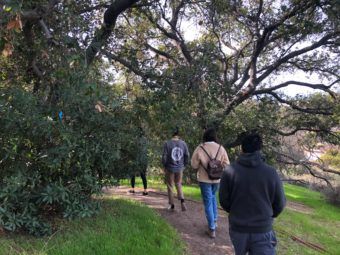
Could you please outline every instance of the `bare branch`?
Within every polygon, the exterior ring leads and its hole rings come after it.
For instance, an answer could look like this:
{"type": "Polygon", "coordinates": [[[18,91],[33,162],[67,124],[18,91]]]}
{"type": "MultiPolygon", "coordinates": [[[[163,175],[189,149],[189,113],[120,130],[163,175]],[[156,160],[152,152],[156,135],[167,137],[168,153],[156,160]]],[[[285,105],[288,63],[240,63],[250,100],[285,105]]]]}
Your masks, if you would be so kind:
{"type": "Polygon", "coordinates": [[[256,17],[257,20],[259,20],[261,14],[263,9],[263,0],[260,0],[259,2],[259,6],[258,11],[256,17]]]}
{"type": "Polygon", "coordinates": [[[48,40],[52,39],[52,36],[46,24],[43,19],[40,19],[39,22],[40,26],[41,26],[46,38],[48,39],[46,40],[48,40]]]}
{"type": "Polygon", "coordinates": [[[171,32],[169,32],[163,27],[153,18],[151,13],[143,12],[144,14],[152,24],[154,24],[156,27],[157,28],[167,37],[171,39],[175,40],[177,39],[176,35],[171,32]]]}
{"type": "Polygon", "coordinates": [[[283,131],[275,129],[270,128],[270,130],[282,136],[288,136],[295,135],[297,132],[302,131],[319,132],[323,132],[331,135],[335,137],[336,138],[340,139],[340,138],[337,134],[330,131],[331,130],[321,129],[306,127],[298,127],[290,131],[283,131]]]}
{"type": "Polygon", "coordinates": [[[223,71],[224,83],[228,82],[227,81],[227,77],[228,65],[227,57],[222,48],[222,42],[221,38],[216,29],[216,24],[217,22],[215,16],[216,12],[214,8],[213,8],[212,12],[214,13],[211,16],[212,32],[215,36],[217,40],[218,44],[218,48],[220,53],[222,56],[221,58],[219,55],[218,59],[220,60],[224,70],[223,71]]]}
{"type": "Polygon", "coordinates": [[[142,78],[143,81],[147,84],[149,88],[155,88],[160,87],[156,84],[151,82],[150,80],[155,81],[153,80],[157,80],[159,81],[164,80],[164,77],[160,77],[156,75],[149,72],[148,73],[146,72],[141,71],[140,69],[129,62],[127,60],[120,57],[105,50],[102,50],[102,53],[110,59],[118,62],[137,75],[142,78]]]}
{"type": "Polygon", "coordinates": [[[175,58],[168,53],[157,49],[150,45],[151,44],[145,43],[145,46],[157,54],[161,55],[170,60],[174,62],[179,65],[179,63],[176,58],[175,58]]]}
{"type": "Polygon", "coordinates": [[[36,75],[41,79],[43,78],[43,73],[37,65],[37,58],[34,58],[34,59],[31,64],[32,66],[32,68],[36,75]]]}
{"type": "Polygon", "coordinates": [[[308,67],[310,66],[310,61],[299,60],[301,63],[298,63],[294,61],[288,61],[287,63],[292,65],[297,68],[305,72],[315,71],[319,71],[320,72],[329,74],[337,78],[338,79],[340,79],[340,75],[337,73],[330,70],[326,68],[323,68],[318,65],[313,65],[312,67],[308,67]],[[302,66],[301,64],[304,64],[307,66],[302,66]]]}
{"type": "Polygon", "coordinates": [[[295,57],[303,54],[313,50],[329,43],[329,39],[330,39],[340,34],[340,32],[336,31],[336,32],[328,34],[323,37],[318,41],[309,46],[303,48],[299,50],[294,51],[276,61],[276,62],[272,64],[265,69],[267,69],[259,78],[258,77],[256,82],[259,83],[269,76],[272,72],[278,68],[278,67],[287,62],[291,59],[295,57]]]}
{"type": "Polygon", "coordinates": [[[323,165],[316,162],[312,162],[306,161],[303,163],[308,164],[309,164],[309,165],[318,167],[320,169],[325,172],[335,174],[340,176],[340,171],[337,171],[333,169],[327,167],[323,165]]]}
{"type": "Polygon", "coordinates": [[[258,9],[255,20],[256,20],[256,34],[259,35],[260,33],[260,26],[259,28],[260,17],[263,10],[263,0],[260,0],[258,9]]]}
{"type": "Polygon", "coordinates": [[[255,95],[256,95],[268,93],[273,91],[276,90],[286,87],[290,85],[297,85],[307,87],[314,89],[322,90],[328,93],[335,99],[336,97],[335,93],[329,89],[334,84],[340,81],[340,80],[338,80],[327,86],[327,85],[322,84],[313,84],[305,82],[293,81],[287,81],[283,83],[279,84],[269,88],[265,88],[257,90],[252,94],[255,95]]]}
{"type": "Polygon", "coordinates": [[[272,92],[267,92],[280,102],[288,105],[293,109],[303,112],[311,114],[331,115],[333,115],[333,112],[328,109],[319,109],[303,108],[296,105],[292,102],[284,99],[278,96],[276,93],[272,92]]]}
{"type": "Polygon", "coordinates": [[[332,189],[334,188],[328,179],[324,177],[319,175],[313,171],[311,166],[312,162],[306,161],[296,160],[292,157],[290,156],[276,151],[276,153],[284,158],[286,158],[289,160],[285,160],[281,158],[277,159],[278,162],[289,165],[301,165],[306,169],[307,169],[310,174],[314,177],[322,180],[332,189]]]}
{"type": "Polygon", "coordinates": [[[306,10],[314,5],[315,5],[314,1],[308,1],[306,4],[306,1],[297,2],[297,4],[288,12],[277,21],[269,26],[264,30],[266,30],[271,33],[273,31],[279,27],[281,25],[287,20],[295,16],[302,10],[302,11],[306,10]]]}
{"type": "Polygon", "coordinates": [[[170,21],[165,17],[165,13],[162,9],[162,17],[169,25],[171,29],[171,32],[168,31],[163,27],[153,18],[151,13],[145,12],[144,13],[150,22],[154,24],[165,36],[175,41],[176,45],[182,53],[186,61],[190,64],[192,61],[192,57],[183,38],[181,34],[176,27],[179,13],[181,8],[183,8],[184,4],[184,1],[181,1],[181,2],[174,11],[173,14],[172,20],[170,21]]]}
{"type": "Polygon", "coordinates": [[[140,0],[115,0],[104,13],[104,23],[102,27],[96,31],[95,36],[88,48],[86,50],[86,64],[89,65],[93,62],[94,58],[99,51],[112,33],[112,29],[115,25],[117,19],[119,15],[127,9],[133,6],[133,5],[140,0]]]}
{"type": "MultiPolygon", "coordinates": [[[[239,69],[238,64],[239,66],[239,60],[242,55],[243,57],[243,52],[252,42],[252,40],[249,41],[249,42],[244,45],[241,49],[237,50],[234,61],[233,73],[233,77],[230,83],[234,84],[239,78],[239,69]]],[[[236,87],[236,91],[240,90],[243,86],[246,80],[245,78],[244,82],[239,82],[241,83],[237,86],[236,87]]],[[[247,70],[249,71],[248,68],[247,70]]]]}
{"type": "Polygon", "coordinates": [[[177,7],[173,9],[173,13],[172,18],[170,22],[170,23],[172,27],[176,27],[177,26],[178,18],[180,10],[184,7],[185,3],[185,0],[182,0],[177,7]]]}

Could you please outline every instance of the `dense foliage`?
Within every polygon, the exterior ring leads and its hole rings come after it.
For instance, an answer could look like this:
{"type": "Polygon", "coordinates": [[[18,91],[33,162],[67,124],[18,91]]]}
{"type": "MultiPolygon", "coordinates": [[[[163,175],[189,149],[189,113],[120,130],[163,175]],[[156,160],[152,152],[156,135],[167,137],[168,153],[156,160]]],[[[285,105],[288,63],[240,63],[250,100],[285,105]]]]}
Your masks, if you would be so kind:
{"type": "MultiPolygon", "coordinates": [[[[122,100],[112,98],[110,102],[103,97],[101,103],[107,105],[105,112],[99,112],[95,110],[96,99],[101,99],[101,95],[105,88],[98,89],[94,84],[80,85],[73,84],[72,88],[64,88],[58,105],[52,106],[43,106],[35,96],[17,88],[2,88],[0,101],[1,111],[0,127],[2,131],[0,137],[1,166],[0,177],[0,215],[1,225],[8,230],[25,229],[34,234],[45,234],[51,230],[43,219],[53,214],[57,213],[66,218],[83,217],[92,215],[98,209],[98,205],[91,200],[91,196],[100,192],[102,185],[102,181],[112,177],[119,178],[126,177],[132,169],[124,156],[133,160],[133,155],[125,155],[127,151],[134,151],[133,137],[134,127],[127,122],[131,120],[122,100]],[[58,115],[63,112],[62,118],[58,115]]],[[[104,96],[110,95],[108,90],[104,96]]]]}
{"type": "Polygon", "coordinates": [[[333,167],[339,170],[340,170],[340,152],[335,147],[334,149],[330,149],[323,155],[322,155],[321,159],[328,165],[333,167]]]}
{"type": "MultiPolygon", "coordinates": [[[[126,178],[135,168],[134,162],[136,153],[136,145],[139,130],[135,124],[137,120],[126,99],[118,89],[105,85],[102,81],[94,79],[90,82],[83,70],[70,67],[70,62],[64,62],[68,67],[60,67],[55,72],[59,77],[58,98],[55,103],[47,102],[38,94],[30,93],[30,85],[22,81],[18,77],[16,86],[3,80],[0,86],[1,91],[0,98],[0,153],[1,157],[0,166],[0,225],[7,230],[26,230],[35,235],[42,235],[51,233],[51,227],[49,221],[50,216],[57,215],[67,218],[83,217],[90,216],[97,212],[99,208],[98,204],[91,198],[95,194],[99,194],[103,185],[112,179],[126,178]]],[[[11,67],[8,63],[3,67],[11,67]]]]}

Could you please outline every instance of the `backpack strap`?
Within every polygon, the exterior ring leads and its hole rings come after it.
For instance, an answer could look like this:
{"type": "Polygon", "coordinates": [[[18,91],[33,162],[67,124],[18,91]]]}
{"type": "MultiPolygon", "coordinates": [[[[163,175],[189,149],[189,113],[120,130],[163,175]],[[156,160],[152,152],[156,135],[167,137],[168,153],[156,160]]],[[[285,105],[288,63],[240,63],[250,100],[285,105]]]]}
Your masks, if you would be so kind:
{"type": "MultiPolygon", "coordinates": [[[[210,161],[212,159],[205,149],[204,149],[203,145],[199,146],[202,148],[205,153],[209,158],[210,161]]],[[[201,164],[203,168],[206,172],[208,171],[206,167],[201,163],[201,164]]]]}
{"type": "Polygon", "coordinates": [[[209,158],[211,160],[212,159],[208,153],[204,148],[202,145],[200,146],[209,158]]]}
{"type": "Polygon", "coordinates": [[[220,144],[217,152],[215,158],[216,159],[220,150],[221,146],[220,144]]]}
{"type": "MultiPolygon", "coordinates": [[[[202,145],[200,146],[209,158],[211,161],[212,159],[208,153],[207,152],[202,145]]],[[[219,153],[221,146],[220,144],[219,147],[214,159],[216,159],[219,153]]]]}

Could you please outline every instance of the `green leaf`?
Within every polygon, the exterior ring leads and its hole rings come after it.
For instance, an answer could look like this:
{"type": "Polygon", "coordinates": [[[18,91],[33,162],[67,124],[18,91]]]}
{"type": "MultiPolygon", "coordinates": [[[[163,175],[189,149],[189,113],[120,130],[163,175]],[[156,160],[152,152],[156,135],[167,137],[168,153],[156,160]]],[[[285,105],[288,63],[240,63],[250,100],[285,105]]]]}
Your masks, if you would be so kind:
{"type": "Polygon", "coordinates": [[[3,8],[4,11],[9,12],[13,9],[11,8],[13,7],[4,5],[3,8]]]}

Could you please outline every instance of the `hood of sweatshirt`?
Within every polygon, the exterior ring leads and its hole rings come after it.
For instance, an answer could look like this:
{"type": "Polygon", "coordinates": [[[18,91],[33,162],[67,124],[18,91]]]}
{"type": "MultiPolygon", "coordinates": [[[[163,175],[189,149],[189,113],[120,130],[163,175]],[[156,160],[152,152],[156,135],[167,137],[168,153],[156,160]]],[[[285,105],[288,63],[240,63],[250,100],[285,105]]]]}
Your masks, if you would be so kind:
{"type": "Polygon", "coordinates": [[[237,160],[238,163],[246,167],[256,167],[263,163],[264,161],[264,159],[261,154],[260,151],[255,151],[257,152],[249,153],[244,153],[239,156],[237,160]]]}

